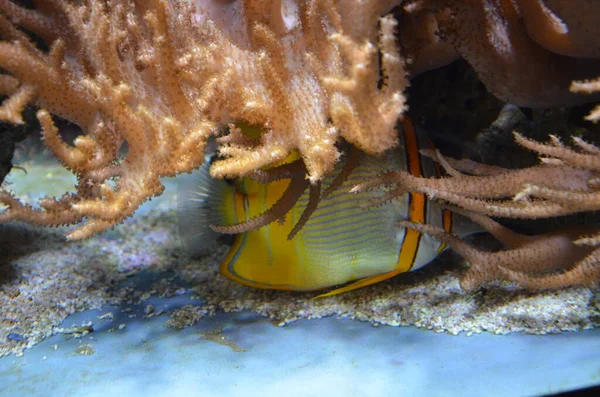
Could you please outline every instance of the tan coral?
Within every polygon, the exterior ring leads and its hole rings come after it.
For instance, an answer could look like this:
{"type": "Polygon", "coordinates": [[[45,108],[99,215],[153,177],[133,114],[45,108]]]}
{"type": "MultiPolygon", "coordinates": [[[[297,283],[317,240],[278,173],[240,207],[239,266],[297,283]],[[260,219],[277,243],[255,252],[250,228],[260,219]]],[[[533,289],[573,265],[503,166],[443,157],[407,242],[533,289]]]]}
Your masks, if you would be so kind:
{"type": "MultiPolygon", "coordinates": [[[[600,92],[600,77],[593,80],[577,81],[573,81],[570,87],[570,90],[575,93],[586,94],[596,93],[600,92]]],[[[600,119],[600,105],[598,105],[586,116],[586,120],[594,122],[598,122],[600,119]]]]}
{"type": "Polygon", "coordinates": [[[314,183],[330,172],[339,155],[334,144],[340,136],[369,153],[380,154],[397,144],[395,128],[398,118],[405,109],[403,90],[409,83],[405,80],[402,61],[393,40],[395,23],[391,17],[381,19],[381,38],[377,38],[378,13],[367,19],[378,2],[363,2],[347,17],[329,2],[300,3],[297,21],[284,23],[278,20],[266,20],[252,15],[246,20],[247,28],[223,36],[214,30],[208,57],[218,57],[223,48],[229,48],[235,64],[224,62],[218,66],[223,70],[221,80],[232,78],[228,68],[239,68],[240,63],[244,65],[244,80],[235,83],[228,93],[219,92],[212,95],[227,95],[228,118],[232,120],[244,119],[251,124],[265,127],[266,132],[261,135],[259,145],[247,146],[230,141],[219,150],[226,158],[215,163],[210,172],[215,177],[244,175],[255,169],[280,162],[286,158],[292,149],[298,149],[304,159],[310,180],[314,183]],[[360,36],[372,37],[380,43],[352,38],[356,33],[349,31],[347,35],[343,25],[352,26],[352,21],[364,31],[360,36]],[[378,88],[380,72],[377,66],[378,47],[383,56],[382,71],[386,78],[382,88],[378,88]],[[252,48],[259,48],[259,51],[250,51],[234,41],[232,37],[252,48]],[[329,27],[322,24],[323,13],[328,17],[329,27]],[[360,21],[346,20],[359,15],[360,21]],[[325,12],[319,14],[317,8],[323,8],[325,12]]]}
{"type": "Polygon", "coordinates": [[[503,242],[509,249],[496,252],[487,252],[476,248],[438,227],[402,221],[398,226],[411,228],[442,240],[471,264],[469,269],[461,278],[461,287],[469,292],[491,281],[500,280],[513,281],[528,289],[551,289],[569,286],[585,285],[594,288],[600,283],[600,261],[592,261],[592,258],[597,258],[600,250],[589,246],[580,244],[578,239],[587,233],[597,232],[599,228],[587,227],[573,227],[536,236],[529,236],[516,233],[487,217],[474,213],[453,208],[454,212],[463,214],[482,226],[487,231],[503,242]]]}
{"type": "MultiPolygon", "coordinates": [[[[44,200],[41,211],[19,204],[3,192],[3,201],[9,208],[0,215],[3,220],[22,219],[50,225],[78,223],[85,219],[84,224],[68,235],[74,239],[85,237],[114,225],[130,214],[147,198],[158,194],[164,189],[158,178],[195,168],[203,161],[202,149],[207,137],[216,131],[216,125],[198,117],[190,106],[172,67],[174,63],[173,42],[182,39],[173,35],[164,23],[174,11],[166,2],[154,1],[136,9],[133,3],[124,2],[107,5],[98,1],[86,6],[74,3],[54,1],[48,15],[37,15],[2,0],[1,9],[18,21],[20,13],[28,14],[31,27],[62,24],[70,20],[67,39],[57,38],[50,43],[49,54],[38,50],[24,36],[13,42],[0,42],[0,65],[22,84],[1,108],[9,112],[9,105],[27,88],[31,99],[43,109],[38,112],[46,144],[64,164],[78,176],[77,193],[57,200],[44,200]],[[78,124],[86,133],[76,139],[73,147],[64,143],[53,123],[50,113],[66,118],[78,124]],[[124,158],[118,158],[117,151],[125,141],[128,151],[124,158]],[[71,47],[66,45],[86,41],[86,46],[71,47]],[[138,12],[145,18],[131,18],[138,12]],[[144,52],[152,46],[152,52],[144,52]]],[[[40,31],[40,37],[48,36],[48,32],[40,31]]],[[[21,110],[12,106],[14,115],[21,110]]]]}
{"type": "MultiPolygon", "coordinates": [[[[79,179],[75,194],[43,201],[41,210],[20,203],[6,191],[0,195],[0,201],[9,207],[0,215],[1,220],[21,219],[48,225],[84,223],[69,236],[78,239],[110,227],[131,214],[145,200],[163,191],[160,178],[197,168],[203,160],[206,143],[211,136],[217,136],[221,156],[210,169],[214,177],[253,176],[261,169],[276,167],[292,153],[299,153],[303,161],[293,183],[318,190],[319,181],[331,171],[340,154],[341,139],[370,154],[380,154],[397,143],[395,126],[407,107],[403,92],[407,85],[404,47],[416,73],[454,58],[450,44],[475,67],[483,82],[496,95],[513,103],[534,106],[592,101],[596,96],[567,92],[572,79],[578,79],[572,90],[593,92],[599,63],[597,59],[577,60],[552,51],[567,47],[577,56],[593,56],[597,43],[590,33],[590,18],[579,18],[563,2],[535,0],[548,10],[519,8],[517,0],[430,0],[410,1],[388,0],[238,0],[234,1],[198,0],[135,0],[36,0],[34,9],[26,9],[9,0],[0,0],[0,69],[0,93],[10,95],[0,108],[0,120],[22,123],[21,112],[26,104],[37,104],[46,144],[79,179]],[[80,126],[84,133],[71,146],[62,141],[52,121],[53,114],[67,119],[80,126]],[[532,32],[534,21],[557,22],[557,18],[569,28],[569,45],[552,46],[557,29],[532,32]],[[260,132],[255,136],[229,130],[229,126],[243,125],[260,132]],[[33,32],[50,50],[41,50],[24,31],[33,32]],[[397,43],[397,32],[408,36],[402,46],[397,43]],[[443,57],[435,52],[443,47],[443,57]]],[[[575,183],[583,181],[581,174],[596,172],[563,162],[524,172],[515,180],[515,175],[488,175],[489,180],[511,180],[513,184],[529,181],[532,196],[535,186],[570,191],[570,186],[547,183],[548,172],[560,169],[575,183]]],[[[461,196],[474,206],[535,217],[575,211],[570,206],[540,197],[531,197],[538,213],[528,212],[523,201],[489,203],[482,198],[461,196]]],[[[455,176],[457,189],[445,193],[459,197],[472,182],[465,176],[455,176]]]]}
{"type": "Polygon", "coordinates": [[[82,1],[60,0],[37,1],[35,10],[23,8],[8,0],[0,0],[0,67],[9,74],[0,75],[0,92],[11,96],[0,106],[0,120],[21,123],[20,113],[28,102],[43,108],[38,113],[47,146],[78,178],[76,193],[56,200],[45,200],[41,210],[20,203],[6,191],[0,199],[8,207],[0,216],[1,220],[20,219],[48,225],[84,223],[69,235],[71,239],[83,238],[119,223],[145,200],[162,192],[160,178],[195,169],[204,161],[204,149],[210,136],[225,134],[230,123],[244,122],[264,130],[253,145],[238,134],[220,142],[222,159],[214,164],[211,173],[218,177],[238,177],[281,162],[295,149],[302,155],[306,177],[315,184],[332,169],[339,155],[336,143],[342,137],[370,153],[381,153],[396,144],[395,125],[405,108],[403,90],[407,84],[403,64],[394,40],[395,20],[383,16],[393,7],[394,1],[370,0],[349,8],[345,3],[326,0],[297,1],[269,0],[220,1],[198,0],[194,5],[188,1],[82,1]],[[84,133],[71,146],[62,141],[53,123],[52,115],[63,117],[80,126],[84,133]],[[49,53],[39,49],[19,27],[34,33],[50,48],[49,53]],[[380,88],[379,52],[382,56],[383,84],[380,88]],[[124,157],[117,155],[121,147],[127,147],[124,157]]]}
{"type": "Polygon", "coordinates": [[[444,240],[472,263],[473,267],[466,277],[465,286],[471,289],[482,283],[495,279],[503,279],[515,281],[529,288],[553,288],[572,285],[596,286],[600,281],[600,232],[597,227],[588,228],[576,227],[533,237],[516,235],[485,216],[533,219],[566,215],[600,210],[600,149],[578,138],[574,138],[575,149],[567,147],[554,136],[550,143],[544,144],[527,139],[515,133],[515,138],[519,144],[539,154],[543,164],[527,168],[513,170],[479,164],[472,161],[447,159],[438,152],[425,153],[438,161],[450,176],[443,178],[417,178],[403,171],[396,171],[385,174],[377,181],[370,181],[355,187],[355,192],[381,183],[397,185],[395,189],[376,203],[394,198],[407,192],[418,192],[426,194],[433,199],[440,199],[461,207],[458,211],[470,217],[505,243],[510,249],[495,254],[485,253],[474,248],[441,230],[424,225],[402,224],[444,240]]]}

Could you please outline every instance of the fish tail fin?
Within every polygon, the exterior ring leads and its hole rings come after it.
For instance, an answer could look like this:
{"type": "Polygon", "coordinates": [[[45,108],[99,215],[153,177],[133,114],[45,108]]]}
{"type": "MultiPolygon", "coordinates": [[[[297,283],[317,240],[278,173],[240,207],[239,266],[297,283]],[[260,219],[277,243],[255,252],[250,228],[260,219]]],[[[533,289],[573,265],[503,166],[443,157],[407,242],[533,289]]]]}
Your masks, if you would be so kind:
{"type": "Polygon", "coordinates": [[[458,212],[452,211],[452,222],[453,224],[452,231],[457,237],[462,238],[475,234],[484,232],[486,231],[482,226],[472,219],[464,214],[458,212]]]}
{"type": "Polygon", "coordinates": [[[188,175],[181,176],[178,182],[178,223],[181,240],[187,253],[191,256],[200,256],[206,254],[217,239],[221,234],[212,230],[209,225],[222,224],[224,221],[224,197],[227,191],[232,189],[229,183],[224,180],[211,178],[209,171],[211,163],[208,159],[199,169],[188,175]]]}
{"type": "Polygon", "coordinates": [[[456,234],[460,237],[481,232],[486,232],[491,234],[509,248],[516,248],[527,242],[531,241],[533,237],[521,234],[516,232],[496,221],[490,217],[465,210],[456,207],[452,210],[455,219],[461,219],[461,225],[460,229],[456,234]]]}

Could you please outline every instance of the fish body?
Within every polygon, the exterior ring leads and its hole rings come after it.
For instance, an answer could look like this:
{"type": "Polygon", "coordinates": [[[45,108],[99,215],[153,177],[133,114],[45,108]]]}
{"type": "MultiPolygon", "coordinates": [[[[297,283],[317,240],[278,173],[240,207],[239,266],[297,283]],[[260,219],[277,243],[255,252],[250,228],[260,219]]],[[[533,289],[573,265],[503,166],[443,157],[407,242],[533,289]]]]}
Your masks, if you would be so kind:
{"type": "MultiPolygon", "coordinates": [[[[386,279],[400,273],[416,270],[432,260],[446,247],[436,239],[409,229],[399,228],[396,224],[400,219],[441,226],[448,231],[462,225],[469,229],[470,225],[463,219],[456,225],[456,215],[442,209],[419,193],[408,194],[387,204],[365,209],[366,202],[376,199],[389,190],[385,187],[357,193],[349,193],[352,187],[386,172],[398,169],[406,169],[416,176],[433,176],[438,173],[433,162],[419,153],[419,149],[431,147],[427,138],[415,132],[410,125],[403,128],[399,148],[381,157],[363,156],[359,164],[341,186],[321,201],[304,226],[292,240],[286,238],[300,218],[308,202],[308,191],[303,195],[280,223],[276,221],[256,230],[235,235],[234,243],[221,264],[221,273],[234,281],[256,288],[308,291],[354,282],[324,295],[330,295],[354,289],[386,279]]],[[[247,178],[231,183],[221,180],[212,180],[208,174],[209,165],[205,163],[196,180],[180,188],[180,224],[183,238],[191,252],[197,252],[212,241],[216,234],[209,229],[209,224],[232,225],[254,218],[272,207],[285,190],[291,180],[281,180],[265,184],[247,178]]],[[[342,160],[334,173],[323,181],[324,188],[328,186],[342,169],[342,160]]]]}

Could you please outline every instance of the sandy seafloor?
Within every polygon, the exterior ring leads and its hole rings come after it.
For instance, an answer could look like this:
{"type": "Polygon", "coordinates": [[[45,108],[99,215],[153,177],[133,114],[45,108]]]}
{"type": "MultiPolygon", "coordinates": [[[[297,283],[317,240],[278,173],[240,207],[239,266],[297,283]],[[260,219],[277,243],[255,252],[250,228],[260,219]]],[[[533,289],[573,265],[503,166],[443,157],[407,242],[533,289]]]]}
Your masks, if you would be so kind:
{"type": "MultiPolygon", "coordinates": [[[[494,284],[469,295],[460,290],[457,276],[466,266],[450,251],[421,271],[331,298],[312,300],[315,294],[254,290],[231,282],[218,273],[218,262],[229,247],[216,243],[210,256],[191,260],[180,246],[176,221],[176,182],[170,179],[165,194],[145,204],[134,216],[113,230],[87,240],[66,243],[62,229],[38,229],[21,224],[0,224],[0,357],[0,395],[113,395],[184,396],[270,395],[335,396],[402,395],[531,396],[600,384],[600,329],[600,293],[581,287],[541,293],[524,292],[510,284],[494,284]]],[[[29,173],[11,172],[10,188],[23,192],[60,194],[75,181],[59,165],[23,164],[29,173]]]]}

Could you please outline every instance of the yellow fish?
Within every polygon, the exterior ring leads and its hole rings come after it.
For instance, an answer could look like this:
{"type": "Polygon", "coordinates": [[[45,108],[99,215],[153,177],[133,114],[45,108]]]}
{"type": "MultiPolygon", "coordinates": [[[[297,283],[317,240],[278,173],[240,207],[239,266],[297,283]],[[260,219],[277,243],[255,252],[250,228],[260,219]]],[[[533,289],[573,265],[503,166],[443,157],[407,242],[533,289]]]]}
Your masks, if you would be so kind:
{"type": "MultiPolygon", "coordinates": [[[[441,242],[427,235],[397,227],[399,219],[439,226],[460,236],[472,233],[479,229],[465,218],[442,209],[419,193],[408,194],[388,204],[370,208],[363,207],[369,200],[376,199],[390,189],[381,188],[356,194],[349,192],[352,187],[385,172],[401,168],[409,170],[414,176],[435,176],[438,171],[432,161],[419,153],[420,148],[431,148],[429,139],[416,133],[409,122],[402,128],[400,148],[380,158],[365,155],[344,184],[322,200],[305,225],[292,240],[286,238],[308,204],[308,192],[304,193],[282,222],[275,222],[256,230],[235,235],[233,245],[221,264],[220,271],[226,277],[239,283],[257,288],[303,291],[316,290],[353,282],[320,296],[334,295],[381,281],[399,274],[421,268],[435,258],[445,247],[441,242]]],[[[263,184],[248,178],[233,182],[212,179],[208,172],[210,164],[206,162],[193,178],[179,185],[179,217],[181,234],[185,244],[191,253],[198,254],[210,246],[219,234],[210,229],[210,225],[231,225],[246,221],[263,213],[279,199],[290,181],[284,180],[263,184]]],[[[342,169],[341,163],[334,173],[324,181],[323,186],[328,186],[342,169]]]]}

